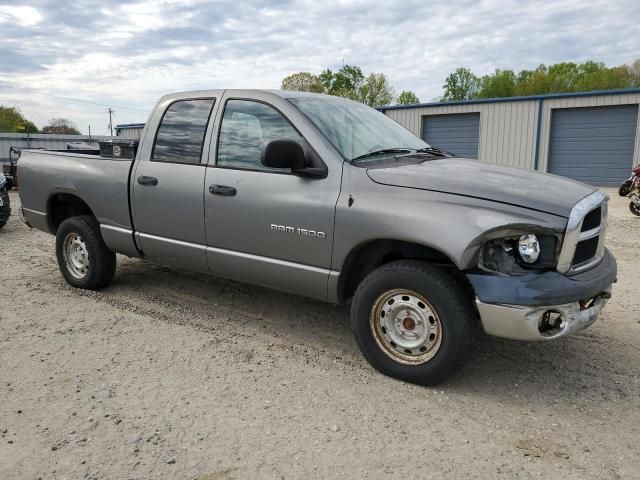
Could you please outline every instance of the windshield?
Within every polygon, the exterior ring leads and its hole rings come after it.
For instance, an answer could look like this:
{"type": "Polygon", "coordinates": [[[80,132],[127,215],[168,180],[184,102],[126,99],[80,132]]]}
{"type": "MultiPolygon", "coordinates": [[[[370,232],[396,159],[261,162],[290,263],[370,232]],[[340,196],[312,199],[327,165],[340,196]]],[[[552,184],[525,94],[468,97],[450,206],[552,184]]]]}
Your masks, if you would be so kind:
{"type": "Polygon", "coordinates": [[[337,97],[323,96],[325,97],[301,97],[289,99],[300,111],[308,117],[342,154],[345,158],[352,160],[370,153],[384,150],[397,151],[401,149],[416,150],[429,147],[429,145],[382,113],[363,104],[337,97]]]}

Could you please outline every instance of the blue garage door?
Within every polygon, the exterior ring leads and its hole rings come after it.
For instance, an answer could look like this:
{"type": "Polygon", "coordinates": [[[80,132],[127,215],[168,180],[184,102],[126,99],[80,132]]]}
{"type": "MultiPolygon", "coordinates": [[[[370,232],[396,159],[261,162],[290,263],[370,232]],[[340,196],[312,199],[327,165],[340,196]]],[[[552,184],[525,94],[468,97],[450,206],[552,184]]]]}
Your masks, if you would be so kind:
{"type": "Polygon", "coordinates": [[[633,160],[635,138],[638,114],[638,105],[614,106],[562,109],[552,110],[552,116],[549,161],[549,172],[598,186],[614,186],[629,175],[633,160]]]}
{"type": "Polygon", "coordinates": [[[456,114],[434,115],[423,116],[423,125],[422,138],[429,144],[443,149],[461,157],[477,159],[478,155],[480,113],[471,113],[469,114],[456,114]]]}

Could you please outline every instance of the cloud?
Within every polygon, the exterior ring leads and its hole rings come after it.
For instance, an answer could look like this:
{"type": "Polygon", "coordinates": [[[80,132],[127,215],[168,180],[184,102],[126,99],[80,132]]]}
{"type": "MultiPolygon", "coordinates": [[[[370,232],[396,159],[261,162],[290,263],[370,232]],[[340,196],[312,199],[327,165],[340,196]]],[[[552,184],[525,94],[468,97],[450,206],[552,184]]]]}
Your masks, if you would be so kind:
{"type": "Polygon", "coordinates": [[[162,94],[174,91],[207,88],[278,88],[282,78],[290,73],[303,70],[318,73],[325,68],[339,68],[342,62],[361,66],[365,72],[386,72],[397,91],[413,89],[424,102],[440,95],[445,76],[459,66],[467,66],[481,75],[497,68],[534,68],[537,64],[594,59],[613,65],[630,62],[640,57],[637,29],[640,18],[640,3],[634,0],[600,1],[531,2],[500,0],[448,0],[391,2],[379,0],[299,0],[280,0],[268,2],[227,0],[211,1],[192,0],[75,2],[45,0],[30,2],[29,6],[0,5],[0,103],[17,105],[41,126],[55,109],[75,121],[84,131],[89,122],[103,131],[107,121],[104,107],[68,102],[2,87],[8,85],[63,96],[144,110],[117,109],[115,122],[144,121],[147,112],[162,94]]]}
{"type": "Polygon", "coordinates": [[[36,25],[41,22],[43,17],[36,8],[29,6],[20,6],[0,5],[0,24],[5,23],[16,23],[22,27],[30,27],[36,25]]]}

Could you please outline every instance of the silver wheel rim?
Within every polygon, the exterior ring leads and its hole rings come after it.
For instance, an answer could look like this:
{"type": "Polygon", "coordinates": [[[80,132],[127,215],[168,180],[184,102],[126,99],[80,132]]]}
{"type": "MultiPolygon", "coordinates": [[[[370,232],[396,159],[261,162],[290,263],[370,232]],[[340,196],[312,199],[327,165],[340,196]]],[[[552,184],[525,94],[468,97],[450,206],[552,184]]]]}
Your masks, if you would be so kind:
{"type": "Polygon", "coordinates": [[[88,274],[89,268],[89,254],[85,243],[81,236],[76,233],[69,233],[65,238],[63,244],[63,254],[66,268],[71,275],[77,279],[83,279],[88,274]]]}
{"type": "Polygon", "coordinates": [[[376,342],[384,353],[395,361],[405,364],[416,365],[425,363],[431,360],[439,350],[442,339],[442,327],[440,319],[436,311],[424,297],[412,291],[404,289],[394,289],[379,296],[373,304],[370,317],[370,326],[376,342]]]}

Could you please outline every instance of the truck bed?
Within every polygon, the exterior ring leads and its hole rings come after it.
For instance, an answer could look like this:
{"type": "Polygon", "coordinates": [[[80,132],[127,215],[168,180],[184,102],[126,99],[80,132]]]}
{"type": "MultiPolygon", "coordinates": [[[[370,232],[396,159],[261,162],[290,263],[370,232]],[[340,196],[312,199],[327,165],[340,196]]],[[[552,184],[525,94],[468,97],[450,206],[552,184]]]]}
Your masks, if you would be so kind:
{"type": "Polygon", "coordinates": [[[105,158],[99,155],[38,150],[24,150],[17,167],[21,186],[21,195],[23,212],[30,225],[54,233],[47,219],[47,213],[52,201],[70,199],[74,197],[85,203],[98,220],[101,225],[129,231],[133,230],[129,207],[129,179],[133,163],[132,159],[105,158]]]}

